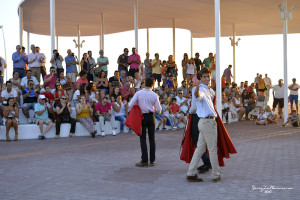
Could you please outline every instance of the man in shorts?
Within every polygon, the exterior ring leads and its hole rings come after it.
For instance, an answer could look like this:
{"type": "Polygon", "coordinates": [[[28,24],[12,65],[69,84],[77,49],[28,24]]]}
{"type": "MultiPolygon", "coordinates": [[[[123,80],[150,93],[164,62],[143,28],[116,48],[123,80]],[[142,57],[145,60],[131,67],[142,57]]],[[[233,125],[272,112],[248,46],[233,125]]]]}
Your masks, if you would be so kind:
{"type": "Polygon", "coordinates": [[[293,84],[289,85],[288,89],[290,90],[290,98],[291,110],[293,110],[293,103],[295,103],[297,115],[298,115],[298,91],[300,87],[299,84],[296,83],[296,78],[293,78],[292,80],[293,84]]]}
{"type": "Polygon", "coordinates": [[[286,124],[290,124],[294,127],[299,127],[300,123],[299,114],[298,116],[296,110],[292,110],[292,114],[288,119],[286,123],[285,123],[280,127],[284,127],[288,125],[286,124]]]}
{"type": "Polygon", "coordinates": [[[161,60],[159,58],[159,54],[157,53],[155,53],[155,59],[153,59],[151,64],[152,66],[152,73],[151,77],[156,81],[158,82],[158,87],[160,87],[161,77],[161,70],[160,66],[163,66],[161,60]]]}
{"type": "Polygon", "coordinates": [[[66,68],[66,72],[67,76],[71,79],[71,81],[75,87],[76,79],[76,64],[79,64],[76,60],[74,56],[73,55],[72,51],[69,49],[67,51],[68,56],[65,57],[66,68]]]}

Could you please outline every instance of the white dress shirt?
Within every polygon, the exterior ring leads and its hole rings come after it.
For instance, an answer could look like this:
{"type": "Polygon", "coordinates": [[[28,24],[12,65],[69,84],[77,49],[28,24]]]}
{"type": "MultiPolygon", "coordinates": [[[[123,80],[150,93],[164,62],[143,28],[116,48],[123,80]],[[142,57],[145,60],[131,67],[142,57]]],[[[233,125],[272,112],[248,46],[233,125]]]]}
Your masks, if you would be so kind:
{"type": "Polygon", "coordinates": [[[268,76],[267,78],[265,77],[264,79],[267,86],[271,86],[272,84],[272,82],[270,78],[268,76]]]}
{"type": "Polygon", "coordinates": [[[36,60],[32,63],[27,65],[30,67],[28,68],[34,68],[43,66],[41,65],[43,64],[39,61],[41,57],[42,58],[43,56],[39,53],[30,53],[28,56],[28,60],[29,62],[34,60],[34,59],[36,60]]]}
{"type": "Polygon", "coordinates": [[[208,88],[208,86],[204,84],[201,84],[200,87],[200,95],[197,99],[196,105],[197,107],[197,114],[199,118],[203,118],[211,116],[216,117],[217,117],[217,115],[214,108],[213,101],[215,94],[215,93],[212,88],[208,88]]]}
{"type": "Polygon", "coordinates": [[[184,102],[186,99],[185,97],[180,98],[179,96],[174,97],[177,99],[177,105],[180,106],[180,110],[186,114],[188,110],[188,108],[187,104],[183,104],[181,107],[180,104],[184,102]]]}
{"type": "MultiPolygon", "coordinates": [[[[28,87],[27,83],[28,85],[28,80],[27,76],[26,76],[22,78],[20,85],[24,87],[28,87]]],[[[34,86],[39,85],[39,83],[36,78],[37,77],[31,76],[30,81],[31,79],[34,83],[34,86]]]]}
{"type": "Polygon", "coordinates": [[[191,114],[196,114],[197,108],[196,103],[197,99],[194,93],[195,93],[196,87],[195,85],[192,90],[192,95],[191,106],[189,112],[191,114]]]}

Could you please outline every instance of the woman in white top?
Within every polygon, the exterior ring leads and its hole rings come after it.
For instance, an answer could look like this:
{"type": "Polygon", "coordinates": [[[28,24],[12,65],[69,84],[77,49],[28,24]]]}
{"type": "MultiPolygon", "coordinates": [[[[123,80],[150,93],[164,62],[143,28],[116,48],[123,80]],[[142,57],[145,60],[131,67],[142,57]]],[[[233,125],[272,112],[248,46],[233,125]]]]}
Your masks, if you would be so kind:
{"type": "MultiPolygon", "coordinates": [[[[193,58],[192,57],[186,65],[186,73],[187,81],[188,85],[192,80],[194,75],[195,75],[196,65],[195,67],[195,62],[193,58]]],[[[188,88],[189,90],[189,85],[187,86],[188,88]]]]}
{"type": "Polygon", "coordinates": [[[235,96],[233,99],[233,104],[236,109],[237,112],[239,116],[239,120],[242,120],[243,115],[244,115],[246,110],[245,109],[243,106],[242,100],[239,93],[237,92],[236,91],[235,96]]]}
{"type": "Polygon", "coordinates": [[[13,74],[13,78],[9,79],[12,83],[12,88],[16,90],[18,94],[18,102],[20,105],[20,95],[21,89],[20,89],[21,87],[20,82],[21,84],[21,79],[19,77],[19,73],[18,71],[14,71],[13,74]]]}
{"type": "Polygon", "coordinates": [[[13,127],[15,131],[15,136],[14,140],[17,141],[18,139],[18,126],[19,110],[18,106],[15,103],[13,98],[8,98],[7,102],[7,106],[4,107],[3,116],[3,121],[6,127],[6,139],[8,143],[10,141],[9,132],[10,128],[13,127]]]}
{"type": "Polygon", "coordinates": [[[121,133],[124,133],[124,129],[125,123],[128,113],[128,105],[127,101],[122,102],[122,97],[120,94],[118,97],[117,95],[116,101],[113,103],[112,108],[112,113],[115,118],[115,120],[120,121],[120,129],[121,133]]]}

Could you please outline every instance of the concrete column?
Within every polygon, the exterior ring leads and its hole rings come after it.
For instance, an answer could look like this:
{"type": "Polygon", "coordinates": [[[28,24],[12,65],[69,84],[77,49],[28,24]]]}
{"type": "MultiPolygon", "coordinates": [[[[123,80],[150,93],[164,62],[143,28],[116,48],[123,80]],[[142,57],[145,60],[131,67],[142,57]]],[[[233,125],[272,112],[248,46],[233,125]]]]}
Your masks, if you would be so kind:
{"type": "Polygon", "coordinates": [[[220,60],[220,20],[220,0],[214,0],[215,12],[215,32],[216,50],[216,105],[218,113],[222,116],[221,101],[221,83],[220,60]]]}
{"type": "Polygon", "coordinates": [[[104,16],[102,12],[101,14],[101,22],[100,26],[101,30],[100,39],[100,49],[103,50],[104,50],[104,16]]]}
{"type": "Polygon", "coordinates": [[[147,52],[151,53],[149,51],[149,28],[147,28],[147,52]]]}
{"type": "Polygon", "coordinates": [[[191,41],[191,56],[189,57],[194,57],[193,54],[193,36],[191,31],[191,39],[190,37],[191,41]]]}
{"type": "Polygon", "coordinates": [[[235,57],[235,53],[236,41],[235,37],[236,39],[235,24],[233,24],[233,81],[236,82],[236,72],[235,57]]]}
{"type": "Polygon", "coordinates": [[[31,53],[30,52],[30,34],[31,33],[27,32],[27,54],[31,53]]]}
{"type": "Polygon", "coordinates": [[[53,50],[55,49],[55,37],[56,33],[55,26],[55,0],[50,0],[50,27],[51,43],[51,58],[53,54],[53,50]]]}
{"type": "Polygon", "coordinates": [[[175,22],[175,18],[174,17],[172,23],[173,21],[173,56],[175,59],[175,24],[176,26],[175,22]]]}
{"type": "Polygon", "coordinates": [[[283,10],[284,14],[283,25],[283,49],[284,73],[284,121],[285,123],[288,119],[288,74],[287,57],[287,33],[288,29],[287,24],[287,0],[283,0],[283,10]]]}
{"type": "Polygon", "coordinates": [[[135,37],[135,47],[138,51],[138,0],[134,0],[134,21],[135,37]]]}
{"type": "Polygon", "coordinates": [[[58,45],[58,34],[56,37],[56,48],[58,51],[59,46],[58,45]]]}
{"type": "Polygon", "coordinates": [[[19,10],[19,43],[22,47],[23,45],[23,11],[22,7],[19,7],[18,12],[19,10]]]}

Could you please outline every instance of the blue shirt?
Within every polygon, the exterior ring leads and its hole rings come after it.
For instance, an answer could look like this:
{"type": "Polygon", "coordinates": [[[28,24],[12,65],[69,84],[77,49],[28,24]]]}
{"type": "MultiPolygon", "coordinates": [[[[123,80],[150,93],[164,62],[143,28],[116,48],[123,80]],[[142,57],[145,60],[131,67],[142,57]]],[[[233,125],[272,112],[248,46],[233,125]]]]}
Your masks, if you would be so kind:
{"type": "Polygon", "coordinates": [[[67,65],[67,63],[70,63],[76,61],[75,58],[76,57],[71,57],[67,56],[65,57],[66,69],[66,73],[73,73],[71,72],[75,73],[76,72],[75,67],[74,63],[73,65],[67,65]]]}
{"type": "Polygon", "coordinates": [[[25,67],[26,61],[28,61],[28,57],[26,56],[24,56],[24,52],[23,51],[20,59],[20,54],[17,52],[16,52],[12,54],[13,68],[15,68],[24,69],[25,67]]]}
{"type": "Polygon", "coordinates": [[[168,79],[167,81],[166,79],[165,84],[169,87],[174,84],[170,81],[168,79]]]}
{"type": "MultiPolygon", "coordinates": [[[[44,111],[43,110],[45,109],[45,105],[47,106],[50,104],[46,103],[43,105],[39,104],[41,103],[36,103],[38,104],[35,104],[34,109],[35,114],[36,112],[44,111]]],[[[36,119],[46,120],[49,119],[48,114],[48,109],[40,115],[38,116],[36,113],[35,115],[36,119]]]]}
{"type": "MultiPolygon", "coordinates": [[[[29,96],[26,98],[24,98],[23,102],[26,103],[36,103],[37,101],[37,97],[35,95],[34,90],[33,88],[30,92],[29,96]]],[[[22,95],[24,95],[28,93],[30,91],[28,90],[30,89],[26,88],[22,91],[22,95]]]]}
{"type": "Polygon", "coordinates": [[[208,86],[204,84],[201,84],[200,87],[200,95],[197,99],[196,105],[197,107],[197,113],[198,117],[204,118],[210,116],[218,117],[215,111],[213,103],[213,99],[215,94],[213,90],[214,89],[208,88],[208,86]]]}

